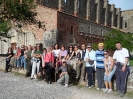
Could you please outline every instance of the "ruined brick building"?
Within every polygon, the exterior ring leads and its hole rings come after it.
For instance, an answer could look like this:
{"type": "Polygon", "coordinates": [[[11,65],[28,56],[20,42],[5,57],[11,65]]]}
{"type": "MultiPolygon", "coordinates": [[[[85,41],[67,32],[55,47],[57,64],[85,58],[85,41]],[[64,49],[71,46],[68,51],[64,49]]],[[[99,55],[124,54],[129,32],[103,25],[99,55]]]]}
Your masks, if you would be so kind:
{"type": "Polygon", "coordinates": [[[127,13],[133,13],[130,11],[123,11],[122,12],[120,8],[115,8],[115,6],[113,3],[112,5],[108,3],[108,0],[37,0],[37,2],[36,2],[38,5],[36,9],[37,14],[36,18],[44,28],[42,29],[30,24],[22,27],[23,33],[18,33],[18,31],[13,28],[10,32],[16,37],[14,37],[10,40],[7,41],[9,42],[3,42],[1,41],[0,45],[7,45],[3,48],[0,48],[0,53],[5,53],[6,49],[11,45],[12,47],[17,45],[19,46],[23,44],[26,45],[34,45],[37,43],[42,43],[44,47],[47,46],[52,46],[57,42],[66,46],[70,45],[71,44],[77,44],[79,45],[83,43],[87,44],[88,43],[96,43],[105,41],[103,36],[110,32],[113,28],[118,29],[123,31],[132,32],[133,26],[133,14],[130,14],[132,21],[130,21],[127,13]]]}

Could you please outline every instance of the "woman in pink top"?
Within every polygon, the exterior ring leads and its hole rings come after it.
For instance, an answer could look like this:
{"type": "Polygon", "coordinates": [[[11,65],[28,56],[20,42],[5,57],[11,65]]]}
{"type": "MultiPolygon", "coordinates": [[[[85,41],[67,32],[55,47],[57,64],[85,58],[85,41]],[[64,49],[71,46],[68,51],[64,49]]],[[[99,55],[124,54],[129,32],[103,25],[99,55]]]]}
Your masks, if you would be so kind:
{"type": "Polygon", "coordinates": [[[46,70],[45,75],[46,73],[46,80],[49,85],[49,83],[52,84],[52,75],[54,63],[54,56],[49,47],[45,53],[44,57],[43,62],[44,63],[43,66],[46,70]]]}

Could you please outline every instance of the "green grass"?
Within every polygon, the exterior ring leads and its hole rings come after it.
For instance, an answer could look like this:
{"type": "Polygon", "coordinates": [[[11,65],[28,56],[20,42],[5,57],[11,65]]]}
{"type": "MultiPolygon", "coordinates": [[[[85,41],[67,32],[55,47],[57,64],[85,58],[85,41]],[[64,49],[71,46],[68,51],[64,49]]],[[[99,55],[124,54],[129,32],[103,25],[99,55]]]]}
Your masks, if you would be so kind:
{"type": "Polygon", "coordinates": [[[133,66],[133,60],[129,60],[130,66],[133,66]]]}

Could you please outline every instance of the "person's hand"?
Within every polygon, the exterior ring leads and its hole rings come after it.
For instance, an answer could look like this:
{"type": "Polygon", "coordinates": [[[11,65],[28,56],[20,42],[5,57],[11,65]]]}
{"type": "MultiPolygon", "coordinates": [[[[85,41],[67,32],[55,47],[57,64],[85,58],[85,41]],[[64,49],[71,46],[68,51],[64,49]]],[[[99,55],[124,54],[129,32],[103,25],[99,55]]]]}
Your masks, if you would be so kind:
{"type": "Polygon", "coordinates": [[[89,58],[86,58],[87,63],[89,60],[89,58]]]}
{"type": "Polygon", "coordinates": [[[27,58],[27,55],[24,55],[25,58],[27,58]]]}
{"type": "Polygon", "coordinates": [[[45,65],[46,64],[42,63],[42,67],[45,67],[45,65]]]}
{"type": "Polygon", "coordinates": [[[110,72],[106,72],[106,77],[108,77],[109,73],[110,72]]]}
{"type": "Polygon", "coordinates": [[[62,72],[60,75],[60,79],[62,76],[62,72]]]}
{"type": "Polygon", "coordinates": [[[126,68],[124,65],[122,68],[122,72],[124,72],[126,68]]]}
{"type": "Polygon", "coordinates": [[[81,64],[81,61],[79,59],[78,64],[81,64]]]}

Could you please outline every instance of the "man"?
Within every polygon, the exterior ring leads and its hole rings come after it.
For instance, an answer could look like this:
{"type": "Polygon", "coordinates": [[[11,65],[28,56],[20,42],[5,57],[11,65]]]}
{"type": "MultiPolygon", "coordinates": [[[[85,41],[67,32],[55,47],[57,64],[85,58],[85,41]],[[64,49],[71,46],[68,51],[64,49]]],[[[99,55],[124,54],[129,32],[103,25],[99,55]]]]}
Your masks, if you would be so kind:
{"type": "Polygon", "coordinates": [[[76,67],[76,78],[78,79],[80,76],[80,70],[81,72],[81,80],[84,80],[85,76],[85,64],[86,64],[84,60],[85,55],[86,51],[86,49],[85,44],[82,44],[81,47],[81,52],[80,50],[81,55],[80,59],[77,64],[76,67]]]}
{"type": "Polygon", "coordinates": [[[122,97],[123,97],[125,92],[126,83],[127,81],[126,82],[129,72],[129,67],[130,69],[129,62],[129,53],[127,49],[126,48],[122,48],[122,46],[120,42],[117,42],[116,45],[117,50],[115,52],[113,56],[114,61],[113,66],[115,62],[116,64],[116,83],[117,95],[121,94],[119,95],[122,97]]]}
{"type": "Polygon", "coordinates": [[[104,44],[103,43],[99,43],[98,46],[98,50],[96,52],[96,74],[98,83],[98,87],[97,90],[102,89],[104,89],[105,85],[104,87],[104,71],[105,73],[103,58],[104,60],[104,50],[105,52],[104,48],[104,44]]]}
{"type": "Polygon", "coordinates": [[[90,88],[93,87],[93,76],[94,66],[94,62],[96,59],[95,54],[96,54],[94,50],[92,49],[92,45],[90,44],[87,45],[87,50],[85,55],[84,60],[86,63],[86,69],[88,76],[88,82],[87,86],[90,88]]]}
{"type": "Polygon", "coordinates": [[[61,70],[60,79],[58,79],[57,83],[60,84],[66,83],[65,84],[64,88],[65,87],[68,87],[69,79],[68,70],[67,65],[65,60],[62,60],[62,65],[64,65],[59,68],[59,73],[61,70]]]}

